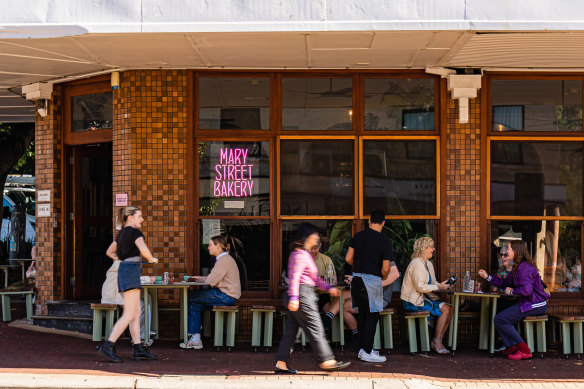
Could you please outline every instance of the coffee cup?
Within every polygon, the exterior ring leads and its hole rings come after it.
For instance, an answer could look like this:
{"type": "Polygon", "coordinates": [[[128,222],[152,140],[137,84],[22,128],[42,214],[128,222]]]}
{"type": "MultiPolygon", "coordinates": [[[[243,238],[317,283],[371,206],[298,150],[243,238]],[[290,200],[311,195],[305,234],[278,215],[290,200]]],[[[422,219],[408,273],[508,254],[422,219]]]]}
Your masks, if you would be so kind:
{"type": "Polygon", "coordinates": [[[156,281],[154,282],[161,283],[162,281],[162,276],[156,276],[156,281]]]}
{"type": "Polygon", "coordinates": [[[186,275],[185,275],[184,277],[184,281],[186,281],[191,277],[186,275]]]}

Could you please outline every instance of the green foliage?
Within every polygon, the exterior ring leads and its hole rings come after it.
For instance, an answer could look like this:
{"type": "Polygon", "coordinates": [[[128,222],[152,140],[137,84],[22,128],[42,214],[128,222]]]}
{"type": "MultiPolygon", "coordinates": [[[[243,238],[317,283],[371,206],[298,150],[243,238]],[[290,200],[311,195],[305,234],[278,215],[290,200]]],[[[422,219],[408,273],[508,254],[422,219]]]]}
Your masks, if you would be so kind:
{"type": "Polygon", "coordinates": [[[35,175],[35,145],[33,140],[27,148],[25,152],[21,157],[12,170],[11,174],[20,174],[35,175]]]}
{"type": "Polygon", "coordinates": [[[333,262],[337,274],[345,262],[345,258],[352,236],[352,221],[348,220],[337,221],[332,228],[330,238],[328,250],[324,254],[330,257],[333,262]]]}
{"type": "Polygon", "coordinates": [[[420,232],[415,230],[409,220],[398,220],[394,221],[387,221],[383,229],[383,233],[387,235],[393,242],[394,255],[397,266],[401,273],[405,272],[406,269],[409,264],[413,250],[414,242],[421,237],[433,237],[429,234],[420,232]]]}

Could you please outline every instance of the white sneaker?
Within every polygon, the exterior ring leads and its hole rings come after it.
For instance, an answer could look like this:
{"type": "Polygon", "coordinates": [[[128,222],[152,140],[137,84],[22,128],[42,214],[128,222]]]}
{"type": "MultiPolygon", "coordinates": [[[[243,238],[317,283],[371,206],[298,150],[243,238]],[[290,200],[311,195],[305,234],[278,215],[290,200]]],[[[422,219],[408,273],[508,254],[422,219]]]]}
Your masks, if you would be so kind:
{"type": "Polygon", "coordinates": [[[366,354],[364,350],[364,349],[361,348],[358,353],[358,359],[361,359],[363,354],[366,354]]]}
{"type": "Polygon", "coordinates": [[[361,360],[367,362],[372,362],[377,363],[384,362],[386,361],[386,357],[378,355],[373,350],[371,353],[367,353],[363,351],[362,355],[360,357],[361,360]]]}
{"type": "Polygon", "coordinates": [[[184,342],[180,343],[179,347],[185,349],[202,349],[203,347],[202,341],[199,339],[200,340],[195,340],[192,338],[185,344],[184,342]]]}

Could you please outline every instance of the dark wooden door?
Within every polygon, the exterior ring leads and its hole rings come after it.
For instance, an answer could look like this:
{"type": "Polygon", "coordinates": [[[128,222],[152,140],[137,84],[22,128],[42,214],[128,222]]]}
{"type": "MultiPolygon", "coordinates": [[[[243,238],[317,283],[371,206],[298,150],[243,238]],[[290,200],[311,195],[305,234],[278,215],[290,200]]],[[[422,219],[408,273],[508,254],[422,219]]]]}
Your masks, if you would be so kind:
{"type": "Polygon", "coordinates": [[[112,143],[101,143],[99,144],[74,146],[72,152],[71,166],[72,178],[72,208],[69,214],[69,221],[72,227],[72,274],[73,298],[86,300],[91,299],[100,299],[101,289],[107,270],[112,265],[112,260],[105,255],[106,251],[112,240],[112,209],[113,205],[112,184],[112,143]]]}

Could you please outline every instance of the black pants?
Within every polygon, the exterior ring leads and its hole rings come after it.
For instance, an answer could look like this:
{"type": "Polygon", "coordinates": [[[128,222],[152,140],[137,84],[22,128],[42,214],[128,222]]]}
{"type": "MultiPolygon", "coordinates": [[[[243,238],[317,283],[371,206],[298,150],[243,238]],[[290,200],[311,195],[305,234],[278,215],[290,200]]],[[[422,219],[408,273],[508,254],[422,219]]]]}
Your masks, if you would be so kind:
{"type": "Polygon", "coordinates": [[[379,312],[370,312],[368,295],[367,290],[363,281],[360,277],[353,277],[351,284],[351,297],[354,305],[358,307],[358,317],[357,317],[359,336],[358,340],[360,346],[366,353],[371,353],[373,347],[376,329],[379,318],[379,312]]]}
{"type": "Polygon", "coordinates": [[[277,361],[282,361],[287,362],[289,358],[291,348],[295,342],[299,327],[301,327],[311,342],[311,346],[317,355],[317,359],[321,362],[327,361],[335,358],[333,353],[326,339],[317,304],[318,298],[314,291],[314,286],[301,284],[299,290],[299,309],[294,312],[288,312],[286,323],[286,329],[279,346],[276,358],[277,361]]]}

